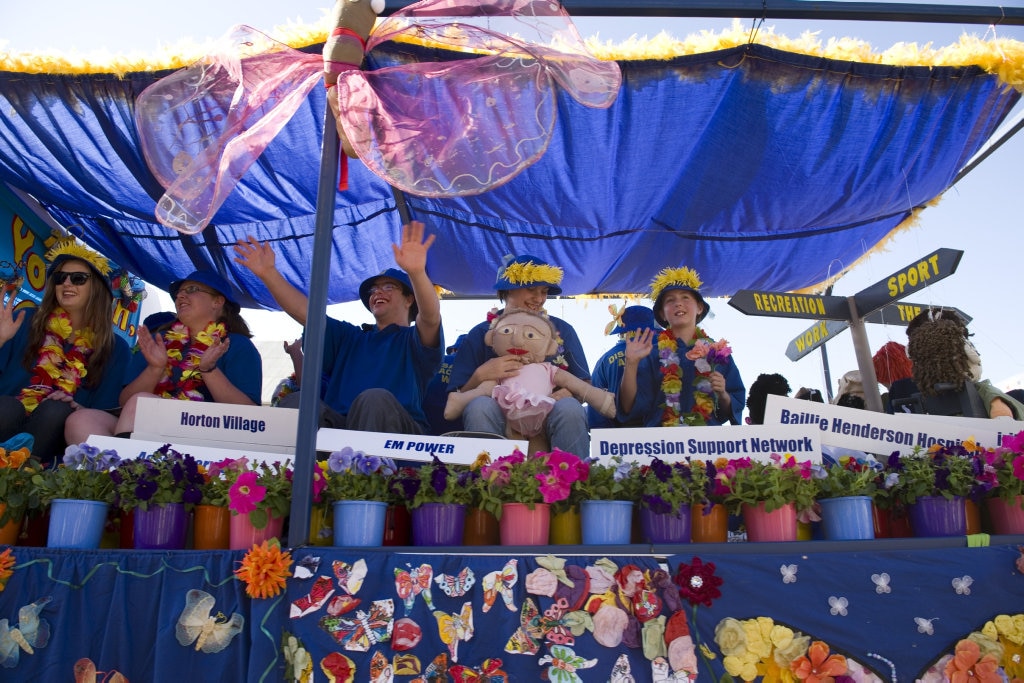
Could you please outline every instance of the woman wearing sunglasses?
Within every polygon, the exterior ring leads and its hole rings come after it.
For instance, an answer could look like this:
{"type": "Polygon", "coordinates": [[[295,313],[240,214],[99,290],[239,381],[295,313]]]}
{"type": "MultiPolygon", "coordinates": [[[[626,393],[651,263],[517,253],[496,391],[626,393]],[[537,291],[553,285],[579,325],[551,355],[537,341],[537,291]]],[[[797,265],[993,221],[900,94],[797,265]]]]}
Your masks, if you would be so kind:
{"type": "Polygon", "coordinates": [[[231,294],[230,285],[218,275],[209,271],[194,271],[187,278],[170,283],[169,292],[173,298],[177,317],[175,321],[157,330],[139,329],[139,351],[133,355],[124,379],[126,383],[120,394],[122,409],[118,417],[102,411],[80,411],[67,421],[65,437],[72,443],[86,440],[90,434],[109,435],[131,433],[134,429],[135,405],[139,396],[259,406],[262,387],[262,360],[251,338],[248,326],[240,315],[240,307],[231,294]]]}
{"type": "Polygon", "coordinates": [[[71,240],[61,242],[45,255],[50,262],[39,308],[17,311],[13,293],[0,309],[0,442],[22,432],[34,437],[33,455],[48,464],[64,453],[64,423],[72,414],[87,408],[108,409],[117,408],[124,368],[129,362],[130,354],[127,343],[113,331],[111,319],[113,299],[108,277],[111,267],[107,259],[71,240]]]}

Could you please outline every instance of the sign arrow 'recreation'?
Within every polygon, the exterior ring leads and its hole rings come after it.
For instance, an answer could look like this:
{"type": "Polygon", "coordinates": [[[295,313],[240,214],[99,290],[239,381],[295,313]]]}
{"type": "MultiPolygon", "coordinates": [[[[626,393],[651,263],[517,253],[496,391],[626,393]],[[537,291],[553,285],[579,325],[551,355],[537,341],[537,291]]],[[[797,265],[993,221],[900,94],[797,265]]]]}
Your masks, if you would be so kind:
{"type": "Polygon", "coordinates": [[[850,317],[850,308],[846,297],[827,295],[808,295],[755,290],[740,290],[728,301],[729,305],[748,315],[825,320],[837,320],[848,321],[850,317]]]}

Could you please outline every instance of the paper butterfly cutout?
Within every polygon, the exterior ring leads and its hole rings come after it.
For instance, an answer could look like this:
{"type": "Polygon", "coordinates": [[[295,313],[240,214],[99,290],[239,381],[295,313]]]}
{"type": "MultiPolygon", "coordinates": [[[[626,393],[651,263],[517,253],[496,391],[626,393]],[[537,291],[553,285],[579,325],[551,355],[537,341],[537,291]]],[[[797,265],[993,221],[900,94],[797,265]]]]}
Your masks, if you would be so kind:
{"type": "Polygon", "coordinates": [[[377,650],[372,657],[369,665],[370,673],[370,683],[391,683],[394,679],[393,669],[387,657],[377,650]]]}
{"type": "Polygon", "coordinates": [[[488,573],[483,577],[481,584],[484,594],[484,604],[482,608],[482,612],[488,612],[493,605],[498,594],[500,594],[507,608],[511,611],[515,611],[513,588],[518,580],[518,560],[514,558],[509,560],[501,570],[488,573]]]}
{"type": "Polygon", "coordinates": [[[575,645],[575,640],[573,634],[565,624],[563,618],[569,607],[567,599],[563,597],[559,599],[547,609],[539,619],[539,625],[546,639],[550,642],[561,645],[575,645]]]}
{"type": "Polygon", "coordinates": [[[934,627],[931,623],[938,618],[927,619],[919,617],[915,617],[914,620],[917,625],[917,629],[919,633],[930,635],[934,635],[934,627]]]}
{"type": "Polygon", "coordinates": [[[340,588],[350,595],[357,593],[361,588],[368,571],[366,561],[361,559],[350,565],[343,561],[333,561],[332,568],[340,588]]]}
{"type": "Polygon", "coordinates": [[[576,674],[576,670],[590,668],[597,664],[598,658],[587,660],[579,656],[569,647],[562,645],[555,645],[550,648],[550,653],[539,659],[537,664],[551,664],[547,672],[548,679],[554,683],[582,683],[582,679],[576,674]]]}
{"type": "Polygon", "coordinates": [[[316,611],[320,609],[335,592],[331,579],[325,576],[321,576],[317,578],[308,594],[292,602],[290,608],[289,617],[295,619],[316,611]]]}
{"type": "Polygon", "coordinates": [[[459,614],[451,614],[440,611],[433,612],[438,624],[440,638],[448,647],[453,663],[458,661],[457,653],[459,641],[469,641],[472,637],[474,632],[472,606],[472,602],[465,602],[459,614]]]}
{"type": "Polygon", "coordinates": [[[830,613],[834,616],[847,616],[848,599],[844,597],[831,596],[828,600],[830,607],[830,613]]]}
{"type": "Polygon", "coordinates": [[[221,612],[214,616],[209,615],[215,604],[214,597],[202,590],[192,589],[186,593],[186,604],[176,624],[176,637],[179,644],[186,647],[195,642],[195,650],[210,654],[222,651],[229,645],[231,640],[242,631],[245,621],[243,616],[235,611],[228,619],[221,612]]]}
{"type": "Polygon", "coordinates": [[[393,658],[392,665],[394,674],[402,676],[414,676],[421,674],[421,665],[418,657],[410,653],[396,653],[393,658]]]}
{"type": "Polygon", "coordinates": [[[45,647],[49,641],[50,631],[49,623],[44,619],[39,619],[39,614],[52,599],[51,597],[44,597],[35,602],[21,607],[18,611],[18,626],[8,626],[8,619],[0,619],[0,664],[5,668],[14,668],[18,663],[21,650],[30,655],[34,654],[34,650],[45,647]]]}
{"type": "Polygon", "coordinates": [[[448,679],[447,673],[448,669],[448,655],[443,652],[434,658],[420,677],[414,679],[409,683],[447,683],[448,679]]]}
{"type": "Polygon", "coordinates": [[[128,679],[117,670],[111,670],[106,672],[97,670],[95,663],[90,658],[82,658],[75,662],[73,672],[75,683],[128,683],[128,679]],[[97,676],[100,674],[105,674],[102,679],[97,676]]]}
{"type": "Polygon", "coordinates": [[[652,671],[652,683],[688,683],[689,681],[696,680],[696,674],[692,675],[688,672],[684,670],[673,672],[668,661],[663,657],[658,657],[653,660],[651,665],[652,671]]]}
{"type": "Polygon", "coordinates": [[[394,602],[389,599],[373,601],[370,605],[369,613],[359,609],[353,618],[329,616],[322,617],[319,624],[348,651],[367,652],[372,645],[390,640],[393,623],[394,602]]]}
{"type": "Polygon", "coordinates": [[[321,560],[320,556],[306,555],[296,563],[293,574],[294,578],[303,579],[311,578],[318,572],[321,560]]]}
{"type": "Polygon", "coordinates": [[[968,575],[952,579],[952,585],[955,591],[959,595],[970,595],[971,593],[970,587],[973,583],[973,578],[968,575]]]}
{"type": "Polygon", "coordinates": [[[796,582],[798,576],[796,576],[798,568],[796,564],[785,564],[780,566],[780,570],[782,577],[783,583],[787,584],[796,582]]]}
{"type": "Polygon", "coordinates": [[[478,667],[471,667],[457,664],[450,667],[449,673],[455,683],[509,683],[508,674],[501,669],[503,661],[497,658],[488,658],[478,667]]]}
{"type": "Polygon", "coordinates": [[[398,595],[403,601],[406,615],[410,613],[414,605],[416,596],[421,594],[426,605],[432,612],[435,608],[432,599],[431,586],[433,571],[431,565],[423,564],[418,567],[405,570],[397,568],[394,570],[396,591],[398,595]]]}
{"type": "Polygon", "coordinates": [[[434,581],[448,597],[462,597],[470,590],[475,583],[475,577],[471,568],[465,566],[457,575],[453,576],[445,574],[441,574],[434,578],[434,581]]]}
{"type": "Polygon", "coordinates": [[[631,672],[631,667],[628,655],[622,653],[618,658],[613,666],[608,683],[635,683],[635,679],[631,672]]]}
{"type": "Polygon", "coordinates": [[[505,645],[505,651],[514,654],[536,655],[539,651],[540,641],[544,636],[544,632],[538,621],[540,614],[539,609],[531,598],[526,598],[520,611],[520,626],[513,634],[505,645]]]}
{"type": "Polygon", "coordinates": [[[872,574],[871,579],[875,586],[875,590],[877,594],[884,594],[891,593],[891,589],[889,585],[891,576],[884,572],[880,574],[872,574]]]}

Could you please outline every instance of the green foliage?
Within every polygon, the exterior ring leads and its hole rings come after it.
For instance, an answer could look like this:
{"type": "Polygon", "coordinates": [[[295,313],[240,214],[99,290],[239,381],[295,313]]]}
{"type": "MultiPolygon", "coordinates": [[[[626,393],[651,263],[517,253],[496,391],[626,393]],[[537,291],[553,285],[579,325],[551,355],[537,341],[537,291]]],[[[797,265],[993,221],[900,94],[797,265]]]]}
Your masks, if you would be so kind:
{"type": "Polygon", "coordinates": [[[704,502],[707,498],[707,490],[709,481],[707,469],[703,463],[693,466],[687,461],[668,463],[654,457],[649,466],[641,467],[640,500],[642,506],[662,514],[675,514],[685,507],[704,502]]]}
{"type": "Polygon", "coordinates": [[[38,510],[44,506],[38,489],[32,485],[32,477],[42,471],[42,464],[36,459],[31,457],[25,449],[9,452],[0,447],[0,503],[4,503],[5,507],[0,517],[0,527],[11,521],[19,522],[23,519],[26,512],[38,510]]]}
{"type": "Polygon", "coordinates": [[[879,470],[874,469],[867,463],[848,457],[840,458],[840,463],[825,466],[823,470],[824,477],[814,479],[818,487],[817,498],[830,498],[850,496],[868,496],[874,498],[878,488],[879,470]]]}
{"type": "Polygon", "coordinates": [[[725,497],[725,503],[732,513],[737,514],[741,512],[743,504],[757,505],[763,501],[766,512],[773,512],[788,503],[794,503],[798,512],[812,508],[817,490],[817,486],[811,475],[812,467],[809,461],[797,462],[792,455],[779,456],[773,454],[771,462],[753,461],[747,458],[730,460],[725,470],[726,480],[729,492],[725,497]]]}
{"type": "Polygon", "coordinates": [[[73,499],[98,501],[110,504],[114,501],[115,483],[111,473],[121,462],[116,451],[101,450],[84,443],[70,446],[66,449],[63,462],[52,467],[33,474],[31,480],[32,487],[36,490],[41,501],[47,505],[54,499],[73,499]]]}
{"type": "Polygon", "coordinates": [[[626,501],[638,502],[640,498],[641,482],[642,478],[640,466],[636,463],[624,461],[619,455],[602,464],[595,459],[591,459],[588,477],[575,483],[580,489],[582,500],[626,501]]]}
{"type": "Polygon", "coordinates": [[[467,505],[472,502],[474,494],[474,479],[476,475],[465,465],[451,465],[444,463],[434,456],[431,462],[423,464],[417,468],[402,468],[394,477],[391,485],[392,489],[410,509],[414,509],[426,503],[451,503],[467,505]]]}
{"type": "Polygon", "coordinates": [[[178,452],[166,445],[151,454],[141,454],[136,458],[123,460],[111,474],[115,484],[115,494],[114,501],[119,508],[126,511],[137,509],[147,510],[151,507],[180,503],[194,505],[201,502],[204,479],[197,462],[191,455],[178,452]]]}
{"type": "Polygon", "coordinates": [[[969,453],[961,447],[944,447],[925,451],[918,447],[909,455],[899,458],[897,463],[891,463],[890,467],[898,476],[898,480],[892,488],[892,494],[895,500],[907,504],[912,504],[921,496],[942,496],[947,499],[967,496],[975,483],[975,456],[969,453]]]}

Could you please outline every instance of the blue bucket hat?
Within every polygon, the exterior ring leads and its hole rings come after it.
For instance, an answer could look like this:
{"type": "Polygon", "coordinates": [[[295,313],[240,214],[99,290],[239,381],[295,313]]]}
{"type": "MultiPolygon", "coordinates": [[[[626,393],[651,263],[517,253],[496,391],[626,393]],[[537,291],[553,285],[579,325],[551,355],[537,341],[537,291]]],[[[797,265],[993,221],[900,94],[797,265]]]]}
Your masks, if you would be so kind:
{"type": "Polygon", "coordinates": [[[107,290],[113,294],[113,289],[110,280],[110,276],[113,268],[110,261],[97,252],[79,243],[72,238],[66,238],[59,240],[44,256],[49,262],[46,271],[47,280],[56,272],[57,272],[62,264],[71,260],[79,261],[87,265],[91,272],[106,286],[107,290]]]}
{"type": "Polygon", "coordinates": [[[675,290],[690,291],[704,310],[695,318],[698,324],[709,314],[710,308],[703,297],[699,290],[703,283],[696,272],[690,268],[684,266],[677,268],[666,268],[659,272],[652,282],[651,287],[651,298],[654,303],[653,307],[655,318],[660,325],[665,328],[671,327],[661,316],[662,298],[666,292],[675,290]]]}
{"type": "Polygon", "coordinates": [[[214,272],[206,270],[195,270],[186,277],[172,282],[169,287],[168,291],[173,299],[176,298],[178,292],[183,284],[188,281],[194,282],[205,285],[219,294],[224,297],[226,302],[240,308],[240,306],[233,296],[231,287],[227,281],[214,272]]]}
{"type": "Polygon", "coordinates": [[[652,309],[645,306],[636,305],[623,308],[613,320],[605,334],[624,334],[639,331],[645,329],[655,329],[657,324],[652,309]]]}
{"type": "Polygon", "coordinates": [[[508,255],[504,257],[502,266],[497,270],[497,278],[494,289],[498,291],[521,289],[541,286],[548,287],[548,294],[557,295],[563,293],[560,286],[563,276],[563,270],[556,266],[552,266],[536,256],[528,255],[508,255]]]}

